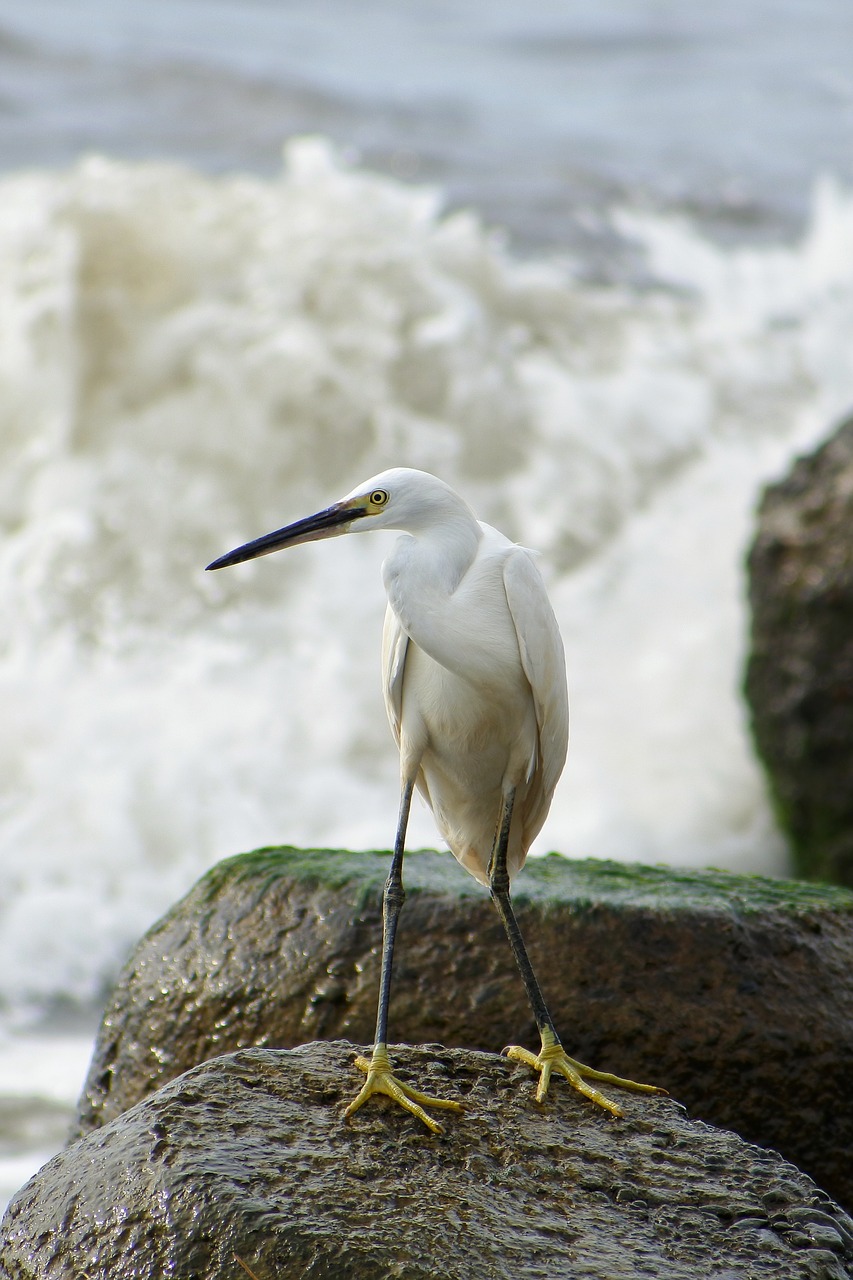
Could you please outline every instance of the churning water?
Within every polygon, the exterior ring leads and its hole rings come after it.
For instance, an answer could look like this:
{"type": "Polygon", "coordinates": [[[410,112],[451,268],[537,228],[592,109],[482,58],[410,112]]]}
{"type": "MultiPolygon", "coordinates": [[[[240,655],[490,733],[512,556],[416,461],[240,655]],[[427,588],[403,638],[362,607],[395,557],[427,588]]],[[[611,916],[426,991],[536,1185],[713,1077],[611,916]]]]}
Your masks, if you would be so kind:
{"type": "MultiPolygon", "coordinates": [[[[0,1035],[0,1090],[30,1054],[16,1094],[32,1093],[40,1145],[6,1138],[10,1190],[45,1147],[52,1113],[79,1085],[80,1039],[20,1039],[21,1029],[60,1010],[92,1010],[136,936],[217,857],[270,842],[387,847],[394,835],[398,768],[377,682],[385,534],[309,547],[213,576],[202,566],[229,547],[318,508],[390,464],[432,469],[462,491],[482,517],[540,552],[568,652],[572,721],[569,762],[538,850],[780,872],[788,865],[752,750],[740,688],[745,649],[743,558],[761,485],[824,435],[853,402],[853,86],[841,37],[852,22],[841,2],[804,13],[740,2],[705,15],[623,1],[592,16],[565,4],[434,6],[359,5],[359,30],[341,6],[205,3],[0,7],[0,474],[0,1035]],[[68,1064],[62,1081],[42,1079],[50,1056],[68,1064]],[[295,127],[318,135],[281,143],[295,127]]],[[[428,812],[414,814],[412,842],[435,842],[428,812]]]]}

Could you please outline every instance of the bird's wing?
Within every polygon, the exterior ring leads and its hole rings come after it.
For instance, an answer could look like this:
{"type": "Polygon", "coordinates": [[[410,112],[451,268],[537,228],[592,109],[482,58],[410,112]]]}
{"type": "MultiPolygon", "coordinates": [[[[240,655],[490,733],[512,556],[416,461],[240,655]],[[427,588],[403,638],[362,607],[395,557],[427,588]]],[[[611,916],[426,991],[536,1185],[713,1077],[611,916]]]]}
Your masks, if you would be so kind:
{"type": "Polygon", "coordinates": [[[564,765],[568,744],[568,701],[564,650],[557,623],[541,575],[530,554],[522,547],[511,550],[504,563],[503,576],[507,600],[516,631],[523,670],[532,690],[539,733],[539,753],[526,802],[524,820],[526,843],[538,832],[547,814],[553,792],[564,765]]]}
{"type": "Polygon", "coordinates": [[[382,681],[386,711],[398,748],[401,740],[403,678],[409,638],[390,605],[386,609],[383,631],[382,648],[382,681]]]}

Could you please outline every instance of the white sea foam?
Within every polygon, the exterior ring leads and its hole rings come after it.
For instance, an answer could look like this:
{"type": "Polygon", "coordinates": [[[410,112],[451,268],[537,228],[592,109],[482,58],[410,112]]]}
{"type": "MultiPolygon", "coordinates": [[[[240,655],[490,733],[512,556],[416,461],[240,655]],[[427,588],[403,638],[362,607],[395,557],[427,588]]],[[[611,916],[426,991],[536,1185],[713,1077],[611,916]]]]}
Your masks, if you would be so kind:
{"type": "Polygon", "coordinates": [[[12,1194],[63,1145],[70,1130],[91,1053],[91,1028],[81,1028],[74,1030],[9,1034],[0,1029],[0,1215],[12,1194]]]}
{"type": "MultiPolygon", "coordinates": [[[[382,538],[343,539],[210,576],[202,566],[229,547],[312,510],[389,464],[423,466],[460,488],[482,516],[541,551],[569,651],[574,733],[567,771],[539,849],[781,870],[786,864],[748,740],[739,692],[745,628],[741,564],[759,484],[827,430],[853,399],[853,199],[827,183],[817,193],[810,232],[796,247],[725,250],[703,241],[686,222],[622,213],[618,226],[644,249],[656,285],[620,292],[578,283],[569,264],[516,262],[470,215],[442,216],[436,195],[346,167],[322,142],[291,144],[281,179],[210,179],[180,168],[86,159],[69,172],[16,175],[0,182],[0,698],[0,996],[8,1012],[49,1007],[57,998],[93,1000],[136,935],[215,858],[267,842],[388,847],[397,811],[397,764],[378,689],[382,538]]],[[[428,813],[414,815],[413,842],[435,842],[428,813]]]]}

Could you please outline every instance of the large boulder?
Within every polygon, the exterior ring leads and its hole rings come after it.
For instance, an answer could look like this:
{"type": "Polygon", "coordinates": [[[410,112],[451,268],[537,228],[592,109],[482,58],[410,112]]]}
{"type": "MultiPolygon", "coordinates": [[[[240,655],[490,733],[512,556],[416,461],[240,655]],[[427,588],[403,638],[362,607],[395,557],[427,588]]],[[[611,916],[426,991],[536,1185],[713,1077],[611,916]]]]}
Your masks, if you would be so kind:
{"type": "MultiPolygon", "coordinates": [[[[839,888],[710,872],[686,872],[595,861],[573,862],[554,855],[530,863],[516,884],[517,913],[553,1015],[570,1053],[593,1066],[665,1087],[696,1116],[781,1151],[842,1203],[853,1204],[853,1094],[849,1088],[853,1042],[853,893],[839,888]]],[[[207,1058],[249,1045],[290,1046],[319,1038],[373,1039],[378,984],[382,886],[390,864],[388,854],[271,849],[227,860],[213,869],[142,939],[121,977],[104,1017],[79,1112],[79,1134],[107,1123],[170,1079],[207,1058]]],[[[446,853],[407,854],[404,872],[408,895],[401,919],[391,1003],[390,1038],[498,1051],[510,1041],[537,1047],[534,1023],[500,923],[487,895],[446,853]]]]}
{"type": "Polygon", "coordinates": [[[625,1096],[626,1117],[616,1122],[556,1080],[544,1107],[533,1102],[530,1072],[496,1056],[432,1047],[393,1050],[400,1071],[430,1091],[462,1098],[468,1111],[450,1118],[440,1138],[386,1099],[373,1099],[346,1125],[341,1110],[356,1085],[350,1045],[315,1043],[292,1051],[246,1050],[198,1066],[54,1158],[12,1201],[4,1222],[0,1274],[7,1280],[45,1280],[57,1276],[85,1276],[90,1280],[161,1280],[165,1276],[234,1280],[249,1273],[261,1280],[350,1280],[403,1275],[408,1279],[535,1280],[561,1276],[602,1280],[693,1280],[700,1275],[716,1280],[842,1280],[853,1275],[853,1222],[806,1176],[774,1154],[687,1118],[672,1100],[625,1096]]]}
{"type": "Polygon", "coordinates": [[[766,490],[759,510],[757,535],[749,555],[749,589],[752,614],[751,652],[745,677],[756,745],[767,770],[781,825],[789,833],[800,874],[853,885],[853,418],[812,455],[798,460],[787,478],[766,490]]]}

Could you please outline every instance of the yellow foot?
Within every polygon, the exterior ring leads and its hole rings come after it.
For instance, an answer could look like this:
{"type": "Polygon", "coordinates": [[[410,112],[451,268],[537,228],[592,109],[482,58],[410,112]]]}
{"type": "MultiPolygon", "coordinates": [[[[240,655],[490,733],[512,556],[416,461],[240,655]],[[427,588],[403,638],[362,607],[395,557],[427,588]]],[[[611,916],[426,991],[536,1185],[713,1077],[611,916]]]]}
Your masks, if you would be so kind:
{"type": "Polygon", "coordinates": [[[371,1060],[358,1056],[354,1064],[367,1075],[367,1080],[357,1096],[345,1111],[344,1118],[349,1119],[372,1095],[380,1093],[389,1096],[401,1106],[417,1117],[434,1133],[444,1132],[442,1126],[424,1111],[423,1107],[428,1106],[463,1112],[465,1108],[456,1101],[441,1099],[426,1095],[397,1079],[392,1073],[386,1045],[380,1044],[375,1046],[371,1060]]]}
{"type": "Polygon", "coordinates": [[[564,1076],[574,1088],[586,1097],[615,1116],[620,1117],[625,1114],[620,1107],[587,1082],[591,1080],[640,1093],[666,1095],[667,1091],[660,1087],[638,1083],[609,1073],[597,1071],[569,1057],[555,1036],[546,1029],[542,1034],[542,1046],[538,1056],[519,1046],[512,1046],[504,1050],[507,1057],[524,1063],[540,1073],[536,1096],[537,1103],[543,1101],[548,1089],[552,1072],[556,1071],[564,1076]]]}

